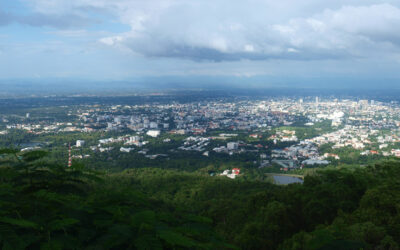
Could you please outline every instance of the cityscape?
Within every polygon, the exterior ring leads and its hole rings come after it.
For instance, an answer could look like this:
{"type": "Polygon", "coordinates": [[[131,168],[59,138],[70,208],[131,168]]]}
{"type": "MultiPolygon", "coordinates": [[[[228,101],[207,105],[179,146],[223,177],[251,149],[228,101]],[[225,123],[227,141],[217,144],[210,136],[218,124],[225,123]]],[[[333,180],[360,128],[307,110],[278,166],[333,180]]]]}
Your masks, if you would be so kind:
{"type": "Polygon", "coordinates": [[[215,250],[400,250],[400,0],[357,0],[335,1],[307,0],[253,0],[247,1],[208,0],[0,0],[0,250],[120,250],[215,250]]]}
{"type": "MultiPolygon", "coordinates": [[[[400,119],[399,115],[400,107],[396,101],[387,103],[372,100],[330,99],[315,97],[305,98],[287,98],[256,100],[248,98],[225,99],[184,103],[132,105],[78,105],[71,107],[59,107],[59,112],[66,115],[61,119],[46,119],[42,113],[26,113],[23,117],[13,114],[1,116],[4,129],[0,133],[5,138],[10,131],[23,131],[36,139],[21,144],[21,151],[25,151],[53,147],[54,143],[47,137],[52,136],[73,134],[78,140],[64,142],[74,148],[72,157],[74,161],[116,151],[127,153],[134,157],[145,157],[149,159],[164,158],[179,158],[183,151],[191,151],[203,157],[220,154],[234,155],[239,154],[248,155],[256,168],[270,168],[273,173],[279,165],[279,172],[284,172],[327,165],[333,163],[341,163],[341,155],[346,159],[345,149],[350,149],[359,155],[358,160],[370,158],[400,157],[400,119]],[[84,140],[85,136],[79,137],[80,134],[93,135],[89,141],[84,140]],[[108,133],[116,136],[107,137],[108,133]]],[[[242,170],[241,175],[245,175],[246,171],[242,170]]]]}

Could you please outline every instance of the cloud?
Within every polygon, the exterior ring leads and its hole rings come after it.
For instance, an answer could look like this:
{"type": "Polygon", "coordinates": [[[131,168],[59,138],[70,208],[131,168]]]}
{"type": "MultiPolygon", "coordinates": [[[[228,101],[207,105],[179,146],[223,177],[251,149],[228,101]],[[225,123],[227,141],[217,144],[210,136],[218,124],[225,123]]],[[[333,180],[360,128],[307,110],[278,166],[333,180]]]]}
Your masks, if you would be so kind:
{"type": "Polygon", "coordinates": [[[79,28],[86,25],[94,24],[105,18],[130,26],[130,31],[98,39],[104,45],[152,58],[157,57],[187,59],[195,61],[236,61],[245,60],[258,61],[274,59],[293,60],[315,60],[361,58],[375,56],[389,56],[394,53],[399,53],[400,39],[400,8],[396,5],[396,1],[361,0],[341,0],[333,1],[307,0],[303,1],[283,0],[279,1],[265,0],[234,1],[228,0],[211,0],[195,1],[173,0],[69,0],[24,0],[35,11],[30,16],[19,18],[19,22],[34,26],[49,26],[61,29],[79,28]]]}
{"type": "Polygon", "coordinates": [[[214,61],[283,59],[298,60],[310,60],[367,57],[373,49],[382,53],[385,49],[398,50],[400,34],[397,29],[400,25],[400,8],[389,4],[377,4],[368,6],[345,6],[335,10],[328,9],[308,17],[290,19],[286,22],[275,24],[267,20],[255,23],[243,21],[239,17],[204,11],[197,12],[201,7],[192,9],[178,5],[170,7],[158,16],[133,16],[131,20],[132,30],[116,37],[110,37],[100,40],[106,44],[123,46],[130,49],[134,52],[151,57],[166,57],[190,59],[195,61],[208,60],[214,61]]]}
{"type": "Polygon", "coordinates": [[[361,6],[345,6],[337,10],[326,10],[321,14],[309,18],[293,19],[286,24],[280,25],[274,25],[274,29],[278,32],[282,40],[294,47],[299,49],[304,48],[315,48],[323,50],[344,50],[347,54],[362,56],[368,54],[370,49],[382,49],[389,44],[396,46],[399,44],[400,33],[397,31],[400,24],[400,9],[394,6],[387,4],[379,4],[381,5],[361,6]]]}

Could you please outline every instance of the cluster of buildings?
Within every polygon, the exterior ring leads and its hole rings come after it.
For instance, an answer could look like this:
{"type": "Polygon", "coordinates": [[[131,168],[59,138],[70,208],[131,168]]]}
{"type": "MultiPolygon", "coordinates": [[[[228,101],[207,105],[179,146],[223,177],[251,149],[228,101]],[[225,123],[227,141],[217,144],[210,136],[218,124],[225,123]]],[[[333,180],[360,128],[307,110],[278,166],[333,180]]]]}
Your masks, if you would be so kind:
{"type": "MultiPolygon", "coordinates": [[[[384,103],[376,101],[361,100],[357,101],[348,99],[343,100],[331,99],[322,100],[321,98],[312,99],[294,98],[278,98],[280,99],[256,100],[215,100],[187,103],[152,104],[132,105],[81,105],[77,108],[65,106],[66,117],[61,122],[44,116],[43,120],[30,114],[19,118],[3,116],[1,120],[7,129],[22,129],[34,133],[81,132],[106,131],[122,131],[129,130],[137,132],[146,132],[151,131],[152,136],[158,136],[156,131],[180,134],[204,134],[211,130],[252,131],[263,129],[302,123],[310,126],[322,120],[330,120],[333,126],[338,127],[342,125],[362,125],[378,129],[387,129],[396,128],[400,121],[398,116],[400,108],[396,103],[384,103]]],[[[296,141],[295,135],[288,135],[283,132],[276,140],[296,141]]]]}
{"type": "Polygon", "coordinates": [[[319,146],[330,143],[332,149],[337,149],[346,147],[350,147],[357,150],[363,150],[360,154],[365,155],[380,154],[384,156],[395,155],[396,150],[391,147],[396,146],[399,141],[400,143],[400,132],[399,128],[395,128],[388,130],[380,130],[364,125],[347,125],[340,129],[305,141],[314,143],[319,146]]]}
{"type": "Polygon", "coordinates": [[[148,155],[144,147],[150,141],[162,139],[162,143],[169,143],[171,140],[163,135],[185,135],[181,145],[175,150],[198,152],[207,157],[210,152],[233,154],[237,153],[252,152],[260,153],[260,167],[264,167],[271,163],[275,163],[287,169],[311,165],[327,165],[331,158],[339,160],[339,156],[332,153],[320,154],[319,147],[329,144],[333,150],[350,147],[364,155],[400,156],[400,150],[397,146],[400,141],[400,106],[394,102],[390,103],[368,100],[356,100],[312,97],[308,98],[271,98],[267,100],[235,99],[201,101],[185,103],[172,102],[165,104],[160,103],[131,105],[80,105],[72,107],[66,106],[64,120],[59,120],[37,117],[36,113],[18,117],[2,115],[1,120],[3,127],[0,134],[5,135],[11,130],[20,129],[32,134],[63,133],[90,133],[94,132],[124,134],[128,135],[99,139],[95,146],[78,139],[74,145],[78,148],[88,147],[94,151],[109,152],[115,148],[124,153],[129,153],[137,149],[148,158],[167,157],[162,154],[148,155]],[[287,126],[313,128],[322,121],[329,125],[329,132],[322,132],[317,136],[305,139],[287,126]],[[250,143],[261,139],[271,141],[277,146],[269,151],[271,155],[266,155],[266,149],[263,145],[250,143]],[[263,138],[263,134],[267,134],[275,128],[276,133],[263,138]],[[286,148],[278,148],[278,142],[285,142],[286,148]],[[242,137],[237,139],[238,134],[246,134],[247,141],[242,137]]]}
{"type": "Polygon", "coordinates": [[[320,155],[317,145],[311,142],[307,141],[302,141],[299,143],[283,149],[273,149],[271,155],[272,163],[275,163],[280,166],[282,170],[287,171],[291,169],[299,168],[303,168],[304,166],[325,165],[331,163],[326,159],[332,155],[320,155]]]}
{"type": "Polygon", "coordinates": [[[296,132],[295,130],[291,130],[286,129],[282,130],[279,130],[273,135],[268,138],[272,140],[273,140],[275,144],[279,141],[282,142],[297,142],[298,140],[297,135],[296,137],[296,132]]]}
{"type": "MultiPolygon", "coordinates": [[[[111,138],[100,139],[99,138],[98,143],[99,144],[90,146],[91,151],[108,152],[115,148],[114,147],[110,147],[110,144],[118,144],[123,145],[120,147],[120,151],[128,153],[134,150],[133,146],[140,148],[148,143],[148,141],[144,141],[142,136],[136,135],[123,135],[125,136],[120,136],[116,138],[110,137],[111,138]]],[[[81,140],[77,140],[76,142],[76,146],[80,145],[81,146],[85,144],[85,142],[81,140]]]]}
{"type": "Polygon", "coordinates": [[[229,178],[234,179],[240,174],[240,169],[238,168],[234,168],[231,170],[228,169],[223,171],[220,175],[221,176],[225,176],[229,178]]]}
{"type": "Polygon", "coordinates": [[[199,136],[189,136],[183,141],[183,145],[177,148],[180,150],[191,151],[193,151],[204,152],[209,144],[210,142],[210,138],[203,137],[199,136]]]}

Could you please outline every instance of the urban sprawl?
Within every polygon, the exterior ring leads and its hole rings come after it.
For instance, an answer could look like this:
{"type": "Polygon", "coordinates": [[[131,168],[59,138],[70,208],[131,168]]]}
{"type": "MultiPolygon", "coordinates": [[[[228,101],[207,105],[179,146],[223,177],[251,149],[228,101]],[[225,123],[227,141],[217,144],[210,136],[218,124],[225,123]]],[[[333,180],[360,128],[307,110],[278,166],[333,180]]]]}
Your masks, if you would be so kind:
{"type": "MultiPolygon", "coordinates": [[[[0,134],[5,137],[11,130],[21,130],[34,135],[81,133],[101,133],[95,144],[81,139],[71,142],[73,148],[89,148],[91,153],[80,154],[74,153],[73,158],[77,159],[90,157],[95,153],[107,154],[115,149],[123,153],[137,153],[149,159],[163,158],[167,159],[182,152],[195,152],[205,158],[213,154],[225,154],[230,156],[249,153],[256,156],[253,161],[257,168],[267,168],[273,165],[284,171],[327,165],[334,161],[340,160],[340,155],[335,150],[350,149],[362,156],[400,157],[400,116],[400,107],[396,102],[386,103],[370,100],[343,100],[314,97],[303,98],[256,100],[217,100],[205,102],[133,105],[85,105],[58,107],[65,110],[67,119],[62,121],[41,118],[40,114],[27,113],[23,116],[9,115],[2,115],[3,129],[0,134]],[[175,141],[179,141],[176,148],[170,149],[168,153],[149,152],[153,138],[158,139],[158,143],[167,145],[175,141]],[[329,148],[328,152],[321,152],[322,147],[329,148]],[[119,136],[106,136],[113,132],[119,136]]],[[[233,178],[240,174],[240,168],[224,170],[221,174],[233,178]]],[[[44,142],[20,148],[23,151],[46,147],[44,142]]]]}

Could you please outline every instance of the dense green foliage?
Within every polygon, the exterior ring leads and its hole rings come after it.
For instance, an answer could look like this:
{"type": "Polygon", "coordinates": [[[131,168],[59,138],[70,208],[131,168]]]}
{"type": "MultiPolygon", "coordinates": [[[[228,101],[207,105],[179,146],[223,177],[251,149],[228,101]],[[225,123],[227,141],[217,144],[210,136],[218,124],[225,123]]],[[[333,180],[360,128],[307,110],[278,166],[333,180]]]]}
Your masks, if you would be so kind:
{"type": "Polygon", "coordinates": [[[389,162],[384,164],[364,168],[335,170],[329,169],[317,172],[315,176],[306,176],[303,185],[297,184],[278,186],[264,182],[247,181],[242,179],[230,180],[224,177],[209,177],[186,173],[155,169],[132,169],[111,177],[110,181],[128,186],[144,192],[151,197],[171,205],[212,219],[215,230],[227,240],[244,249],[384,249],[397,249],[400,241],[399,212],[400,185],[399,162],[389,162]]]}
{"type": "Polygon", "coordinates": [[[82,166],[76,166],[69,168],[53,164],[49,165],[40,160],[47,153],[40,151],[18,154],[13,150],[2,150],[3,156],[1,171],[0,194],[0,245],[2,249],[23,249],[27,248],[54,249],[151,249],[174,248],[231,248],[223,243],[212,230],[209,219],[187,213],[178,213],[158,200],[151,200],[142,194],[122,185],[112,186],[108,185],[95,173],[83,170],[82,166]]]}
{"type": "Polygon", "coordinates": [[[373,166],[353,169],[324,169],[304,178],[304,184],[295,184],[280,186],[261,181],[253,181],[240,177],[234,180],[223,177],[210,177],[206,171],[189,172],[151,168],[132,169],[104,176],[78,165],[69,168],[44,161],[45,152],[37,151],[22,153],[6,149],[1,151],[0,184],[0,244],[3,249],[39,248],[44,249],[153,249],[161,248],[187,249],[224,249],[236,247],[244,249],[398,249],[400,241],[400,165],[398,161],[387,162],[373,166]]]}

